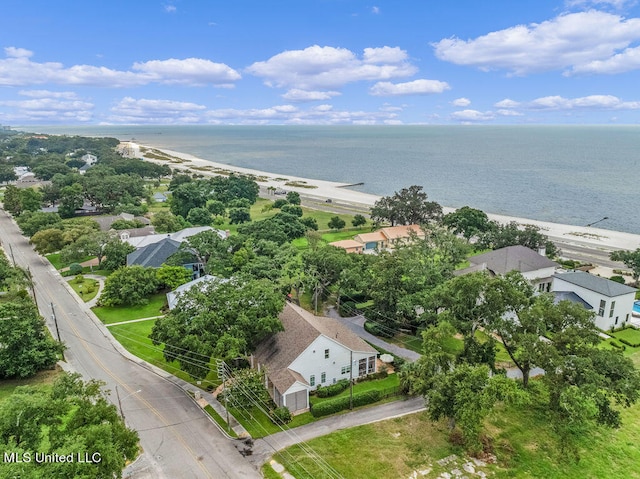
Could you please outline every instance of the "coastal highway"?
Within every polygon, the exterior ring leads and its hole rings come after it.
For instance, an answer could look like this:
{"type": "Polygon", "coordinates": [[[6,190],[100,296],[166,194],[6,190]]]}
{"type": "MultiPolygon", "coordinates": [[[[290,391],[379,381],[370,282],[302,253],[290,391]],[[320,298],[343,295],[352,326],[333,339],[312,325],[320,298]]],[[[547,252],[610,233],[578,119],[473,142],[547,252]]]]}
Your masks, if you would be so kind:
{"type": "Polygon", "coordinates": [[[0,238],[7,255],[14,258],[17,265],[30,270],[33,277],[38,306],[55,338],[56,333],[50,304],[54,304],[60,335],[67,348],[65,358],[71,369],[82,374],[85,380],[97,379],[105,382],[112,402],[118,406],[117,392],[123,414],[129,427],[138,431],[142,453],[138,460],[125,470],[125,477],[143,479],[207,478],[211,479],[236,478],[261,478],[261,474],[237,451],[232,440],[227,439],[183,390],[140,364],[123,356],[114,346],[107,330],[99,326],[86,310],[62,283],[62,279],[46,260],[35,253],[12,220],[4,211],[0,209],[0,238]]]}

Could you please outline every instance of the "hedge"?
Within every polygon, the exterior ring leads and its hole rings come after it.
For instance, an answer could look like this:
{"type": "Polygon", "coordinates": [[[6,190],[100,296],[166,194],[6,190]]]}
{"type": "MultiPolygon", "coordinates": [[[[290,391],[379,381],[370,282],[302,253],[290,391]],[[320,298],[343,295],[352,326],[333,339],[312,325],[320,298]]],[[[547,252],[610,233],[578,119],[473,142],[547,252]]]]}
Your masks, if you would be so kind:
{"type": "MultiPolygon", "coordinates": [[[[332,400],[326,401],[311,407],[311,414],[315,417],[320,417],[333,414],[349,408],[351,403],[349,395],[332,400]]],[[[353,401],[353,407],[357,407],[378,402],[381,398],[381,393],[377,390],[372,390],[354,394],[352,399],[353,401]]]]}
{"type": "Polygon", "coordinates": [[[340,393],[346,389],[349,385],[349,381],[346,379],[342,379],[334,384],[324,387],[318,387],[316,391],[316,395],[320,398],[332,397],[340,393]]]}
{"type": "Polygon", "coordinates": [[[619,338],[618,336],[617,340],[625,345],[635,348],[636,348],[640,347],[640,343],[633,343],[623,338],[619,338]]]}

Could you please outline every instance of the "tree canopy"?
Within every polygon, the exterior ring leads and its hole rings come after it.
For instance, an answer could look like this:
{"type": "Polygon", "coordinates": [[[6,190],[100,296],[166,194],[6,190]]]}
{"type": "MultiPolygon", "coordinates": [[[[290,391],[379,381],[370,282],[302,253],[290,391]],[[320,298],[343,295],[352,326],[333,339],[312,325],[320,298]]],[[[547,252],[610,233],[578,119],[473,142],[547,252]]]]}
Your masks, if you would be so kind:
{"type": "Polygon", "coordinates": [[[135,459],[138,453],[138,436],[136,432],[126,427],[115,406],[110,404],[101,390],[102,383],[95,381],[84,383],[77,374],[62,374],[51,387],[43,386],[23,386],[16,388],[10,397],[0,403],[0,443],[5,458],[12,453],[23,459],[23,454],[29,453],[32,461],[0,461],[0,477],[16,477],[86,479],[122,477],[122,472],[126,464],[135,459]],[[88,460],[65,462],[35,461],[35,452],[45,454],[69,454],[88,460]]]}
{"type": "Polygon", "coordinates": [[[157,320],[150,336],[156,345],[165,343],[163,353],[166,360],[178,360],[182,369],[195,378],[204,378],[209,370],[208,362],[212,356],[225,359],[231,359],[251,353],[259,342],[268,335],[282,329],[282,325],[278,317],[284,305],[284,297],[269,280],[244,280],[232,279],[228,281],[220,280],[201,284],[181,294],[176,307],[164,317],[157,320]]]}
{"type": "Polygon", "coordinates": [[[427,223],[431,220],[438,220],[442,215],[442,208],[437,202],[427,201],[428,197],[421,186],[414,185],[403,189],[391,196],[387,196],[382,198],[376,202],[371,210],[371,217],[374,222],[381,223],[388,222],[393,226],[398,225],[421,224],[427,223]]]}

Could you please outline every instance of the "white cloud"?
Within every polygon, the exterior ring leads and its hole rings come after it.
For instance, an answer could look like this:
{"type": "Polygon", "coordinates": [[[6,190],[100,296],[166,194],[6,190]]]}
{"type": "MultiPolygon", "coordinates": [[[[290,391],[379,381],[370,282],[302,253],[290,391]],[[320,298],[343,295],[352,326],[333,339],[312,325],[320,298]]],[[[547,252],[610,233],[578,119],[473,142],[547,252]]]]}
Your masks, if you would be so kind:
{"type": "Polygon", "coordinates": [[[286,100],[298,102],[315,101],[319,101],[328,100],[336,96],[342,95],[341,93],[336,91],[309,91],[298,89],[291,89],[281,96],[286,100]]]}
{"type": "Polygon", "coordinates": [[[595,60],[582,65],[574,66],[571,70],[572,73],[585,73],[608,74],[616,74],[625,72],[635,70],[640,68],[640,47],[628,48],[621,52],[605,60],[595,60]]]}
{"type": "Polygon", "coordinates": [[[518,75],[560,69],[567,69],[578,72],[580,68],[593,62],[607,60],[640,39],[640,18],[625,19],[620,16],[593,10],[585,12],[564,14],[539,24],[520,25],[494,32],[467,41],[456,38],[448,38],[433,44],[436,56],[440,59],[457,64],[475,66],[483,70],[504,69],[518,75]]]}
{"type": "Polygon", "coordinates": [[[18,92],[19,95],[28,97],[33,98],[61,98],[71,100],[78,98],[76,93],[67,91],[63,92],[55,92],[47,90],[22,90],[18,92]]]}
{"type": "Polygon", "coordinates": [[[412,95],[419,95],[440,93],[451,88],[446,82],[435,80],[421,79],[402,83],[380,82],[376,83],[369,91],[372,96],[389,96],[412,95]]]}
{"type": "Polygon", "coordinates": [[[348,49],[314,45],[303,50],[293,50],[280,53],[265,61],[254,63],[246,69],[251,74],[264,78],[265,84],[272,87],[287,87],[311,91],[335,89],[352,82],[363,81],[380,81],[410,76],[417,72],[417,68],[408,62],[406,52],[396,47],[366,48],[361,59],[348,49]]]}
{"type": "Polygon", "coordinates": [[[500,109],[496,111],[496,115],[497,114],[501,116],[523,116],[523,113],[514,110],[506,109],[500,109]]]}
{"type": "Polygon", "coordinates": [[[121,71],[99,66],[85,65],[74,65],[66,68],[62,63],[54,62],[39,63],[31,60],[32,52],[21,48],[9,47],[4,49],[8,57],[0,60],[0,85],[13,86],[21,86],[43,84],[76,85],[108,87],[130,87],[156,83],[190,85],[209,85],[221,87],[232,87],[232,82],[240,79],[240,74],[226,65],[209,61],[211,60],[190,58],[183,60],[156,60],[133,64],[133,71],[121,71]]]}
{"type": "Polygon", "coordinates": [[[633,110],[640,109],[640,101],[626,102],[619,99],[618,97],[610,95],[589,95],[591,96],[579,97],[570,99],[559,96],[549,96],[536,99],[526,104],[529,109],[540,110],[562,110],[583,109],[606,110],[633,110]]]}
{"type": "Polygon", "coordinates": [[[380,12],[380,8],[378,6],[374,6],[371,8],[371,12],[374,14],[379,14],[380,12]]]}
{"type": "Polygon", "coordinates": [[[177,9],[175,5],[168,4],[164,6],[164,8],[165,12],[170,13],[174,13],[178,10],[177,9]]]}
{"type": "Polygon", "coordinates": [[[135,99],[131,97],[125,97],[117,103],[111,109],[112,114],[109,118],[110,121],[121,123],[143,124],[148,123],[167,123],[171,124],[180,123],[195,123],[202,122],[202,117],[207,107],[194,103],[160,99],[135,99]]]}
{"type": "Polygon", "coordinates": [[[8,109],[3,118],[11,121],[40,122],[45,121],[53,123],[62,122],[85,122],[91,120],[93,116],[94,105],[89,102],[77,99],[67,99],[63,97],[50,97],[38,96],[27,100],[14,100],[0,101],[0,106],[8,109]]]}
{"type": "Polygon", "coordinates": [[[7,57],[12,58],[28,58],[32,56],[33,52],[29,50],[21,48],[11,47],[5,47],[4,50],[7,57]]]}
{"type": "Polygon", "coordinates": [[[155,81],[166,84],[202,85],[213,84],[219,87],[228,87],[233,86],[232,82],[240,79],[241,75],[236,71],[225,64],[211,62],[210,60],[195,58],[188,58],[183,60],[176,59],[160,60],[155,60],[142,63],[134,63],[133,69],[150,75],[155,81]]]}
{"type": "Polygon", "coordinates": [[[497,108],[516,108],[521,105],[520,104],[519,102],[509,99],[505,99],[493,104],[497,108]]]}
{"type": "Polygon", "coordinates": [[[454,100],[450,103],[453,103],[451,104],[457,107],[466,107],[470,105],[471,103],[472,102],[468,99],[463,97],[454,100]]]}
{"type": "Polygon", "coordinates": [[[491,112],[481,112],[477,110],[467,109],[459,111],[451,113],[451,119],[464,122],[478,122],[489,121],[495,119],[495,115],[491,112]]]}

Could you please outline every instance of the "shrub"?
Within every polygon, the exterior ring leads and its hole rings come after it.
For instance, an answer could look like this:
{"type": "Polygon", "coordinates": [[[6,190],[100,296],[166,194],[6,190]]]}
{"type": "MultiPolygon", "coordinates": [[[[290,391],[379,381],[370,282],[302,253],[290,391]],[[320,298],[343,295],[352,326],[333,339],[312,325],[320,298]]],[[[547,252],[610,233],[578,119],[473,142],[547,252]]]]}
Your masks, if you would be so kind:
{"type": "Polygon", "coordinates": [[[349,381],[346,379],[342,379],[334,384],[328,386],[322,387],[322,386],[317,388],[316,393],[318,397],[323,398],[335,396],[345,390],[349,385],[349,381]]]}
{"type": "Polygon", "coordinates": [[[78,274],[74,280],[76,284],[82,284],[84,281],[84,279],[83,275],[79,274],[78,274]]]}
{"type": "Polygon", "coordinates": [[[356,314],[356,303],[352,301],[345,301],[340,303],[339,308],[339,313],[341,317],[348,317],[352,316],[356,314]]]}
{"type": "Polygon", "coordinates": [[[614,340],[610,340],[609,343],[611,345],[615,348],[621,351],[623,351],[627,348],[625,346],[618,343],[614,340]]]}
{"type": "MultiPolygon", "coordinates": [[[[315,417],[320,417],[333,414],[349,408],[351,402],[349,395],[335,399],[326,401],[316,405],[311,408],[311,414],[315,417]]],[[[374,403],[380,400],[382,394],[377,390],[372,390],[353,395],[353,406],[356,407],[374,403]]]]}
{"type": "Polygon", "coordinates": [[[392,337],[392,335],[388,328],[378,325],[380,324],[369,321],[365,321],[364,327],[366,331],[377,336],[388,338],[392,337]]]}
{"type": "Polygon", "coordinates": [[[275,208],[279,209],[283,206],[288,204],[288,202],[286,199],[280,198],[276,200],[275,200],[272,206],[275,208]]]}
{"type": "Polygon", "coordinates": [[[69,271],[71,275],[78,275],[82,273],[83,269],[83,267],[78,263],[72,263],[69,267],[69,271]]]}
{"type": "Polygon", "coordinates": [[[271,416],[270,414],[271,419],[274,424],[287,424],[292,421],[292,416],[289,410],[286,406],[281,406],[271,411],[271,416]]]}
{"type": "Polygon", "coordinates": [[[636,348],[640,347],[640,343],[633,343],[623,338],[618,338],[618,341],[624,344],[625,345],[635,348],[636,348]]]}
{"type": "Polygon", "coordinates": [[[609,278],[612,282],[613,281],[617,282],[621,284],[625,284],[625,280],[623,276],[618,275],[614,275],[609,278]]]}

